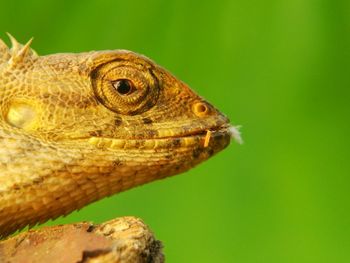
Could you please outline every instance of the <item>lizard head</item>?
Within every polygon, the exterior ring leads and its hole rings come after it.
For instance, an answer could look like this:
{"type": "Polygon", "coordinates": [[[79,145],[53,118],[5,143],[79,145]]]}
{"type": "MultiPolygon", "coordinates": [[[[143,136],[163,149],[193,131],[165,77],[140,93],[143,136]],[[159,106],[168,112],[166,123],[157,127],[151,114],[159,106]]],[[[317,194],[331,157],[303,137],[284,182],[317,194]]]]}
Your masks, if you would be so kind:
{"type": "Polygon", "coordinates": [[[31,40],[25,45],[20,45],[11,35],[12,48],[8,48],[6,44],[0,40],[0,237],[27,225],[32,225],[70,212],[96,200],[141,184],[183,172],[191,168],[225,148],[233,138],[240,139],[237,129],[230,125],[228,118],[170,73],[147,58],[132,52],[123,50],[90,52],[77,54],[58,54],[39,57],[30,47],[31,40]]]}
{"type": "Polygon", "coordinates": [[[20,44],[10,36],[12,43],[11,50],[0,40],[0,198],[0,235],[2,226],[7,228],[9,232],[19,227],[59,216],[105,196],[128,189],[134,186],[179,173],[189,169],[225,148],[233,138],[240,139],[237,129],[230,125],[228,118],[170,73],[147,58],[132,52],[123,50],[107,51],[98,51],[76,54],[61,54],[38,56],[30,47],[30,41],[25,45],[20,44]],[[7,221],[1,221],[1,217],[9,214],[7,221]],[[13,218],[17,218],[17,222],[9,228],[13,218]],[[19,204],[18,210],[11,205],[15,202],[19,204]],[[24,212],[20,215],[15,214],[19,209],[24,212]]]}
{"type": "Polygon", "coordinates": [[[111,162],[108,169],[109,173],[118,166],[126,165],[126,170],[136,174],[140,167],[158,171],[154,176],[161,177],[181,172],[190,168],[223,149],[228,145],[232,137],[239,140],[239,135],[236,129],[229,124],[228,118],[167,71],[146,57],[124,50],[94,52],[75,54],[59,54],[39,57],[26,46],[21,46],[14,39],[12,54],[8,54],[9,61],[2,64],[1,77],[6,85],[2,89],[2,110],[4,122],[13,130],[35,137],[44,144],[79,153],[79,157],[96,163],[111,162]]]}

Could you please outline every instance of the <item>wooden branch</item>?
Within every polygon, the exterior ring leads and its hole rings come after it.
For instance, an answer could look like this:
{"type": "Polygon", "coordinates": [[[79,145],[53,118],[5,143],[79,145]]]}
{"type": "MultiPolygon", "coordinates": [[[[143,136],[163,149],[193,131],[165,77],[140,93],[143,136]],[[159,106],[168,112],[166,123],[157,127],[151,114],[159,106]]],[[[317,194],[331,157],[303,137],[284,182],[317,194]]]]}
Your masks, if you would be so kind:
{"type": "Polygon", "coordinates": [[[37,230],[31,230],[0,242],[0,262],[17,263],[85,263],[110,263],[149,262],[160,263],[164,262],[164,257],[162,253],[162,246],[160,241],[156,240],[153,234],[150,230],[140,219],[133,217],[122,217],[97,225],[85,222],[74,224],[47,227],[37,230]]]}

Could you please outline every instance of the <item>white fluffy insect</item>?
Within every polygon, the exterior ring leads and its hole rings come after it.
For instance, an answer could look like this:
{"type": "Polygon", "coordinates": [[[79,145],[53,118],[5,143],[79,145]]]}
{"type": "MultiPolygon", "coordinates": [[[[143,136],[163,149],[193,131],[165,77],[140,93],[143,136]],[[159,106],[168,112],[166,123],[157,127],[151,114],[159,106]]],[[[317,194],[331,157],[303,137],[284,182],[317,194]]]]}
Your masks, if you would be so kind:
{"type": "Polygon", "coordinates": [[[240,131],[239,131],[241,127],[242,126],[230,126],[229,128],[229,132],[232,139],[233,138],[237,143],[242,144],[243,142],[240,131]]]}

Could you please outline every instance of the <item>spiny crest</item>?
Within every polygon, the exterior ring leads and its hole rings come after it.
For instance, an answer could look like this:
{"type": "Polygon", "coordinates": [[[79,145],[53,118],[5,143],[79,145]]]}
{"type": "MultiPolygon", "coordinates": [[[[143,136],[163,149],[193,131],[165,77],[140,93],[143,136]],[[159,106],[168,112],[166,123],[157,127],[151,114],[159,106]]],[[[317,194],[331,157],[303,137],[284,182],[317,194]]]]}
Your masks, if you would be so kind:
{"type": "Polygon", "coordinates": [[[19,65],[24,62],[27,61],[33,60],[38,57],[37,53],[32,49],[30,48],[33,38],[32,38],[24,45],[20,44],[11,34],[7,33],[12,45],[11,49],[5,44],[3,40],[0,39],[0,63],[8,63],[9,66],[14,67],[17,65],[19,65]]]}

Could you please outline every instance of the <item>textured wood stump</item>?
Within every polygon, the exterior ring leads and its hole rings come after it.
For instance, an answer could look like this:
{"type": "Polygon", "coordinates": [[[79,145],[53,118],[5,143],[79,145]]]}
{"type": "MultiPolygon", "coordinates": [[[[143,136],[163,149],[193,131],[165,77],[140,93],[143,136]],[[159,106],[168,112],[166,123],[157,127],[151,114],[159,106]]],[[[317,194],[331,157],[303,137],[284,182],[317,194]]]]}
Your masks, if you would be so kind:
{"type": "Polygon", "coordinates": [[[162,246],[160,241],[156,240],[153,234],[147,226],[140,219],[133,217],[122,217],[97,225],[86,222],[48,227],[37,230],[31,230],[0,242],[0,262],[17,263],[85,263],[114,263],[135,262],[160,263],[164,262],[164,257],[162,253],[162,246]]]}

